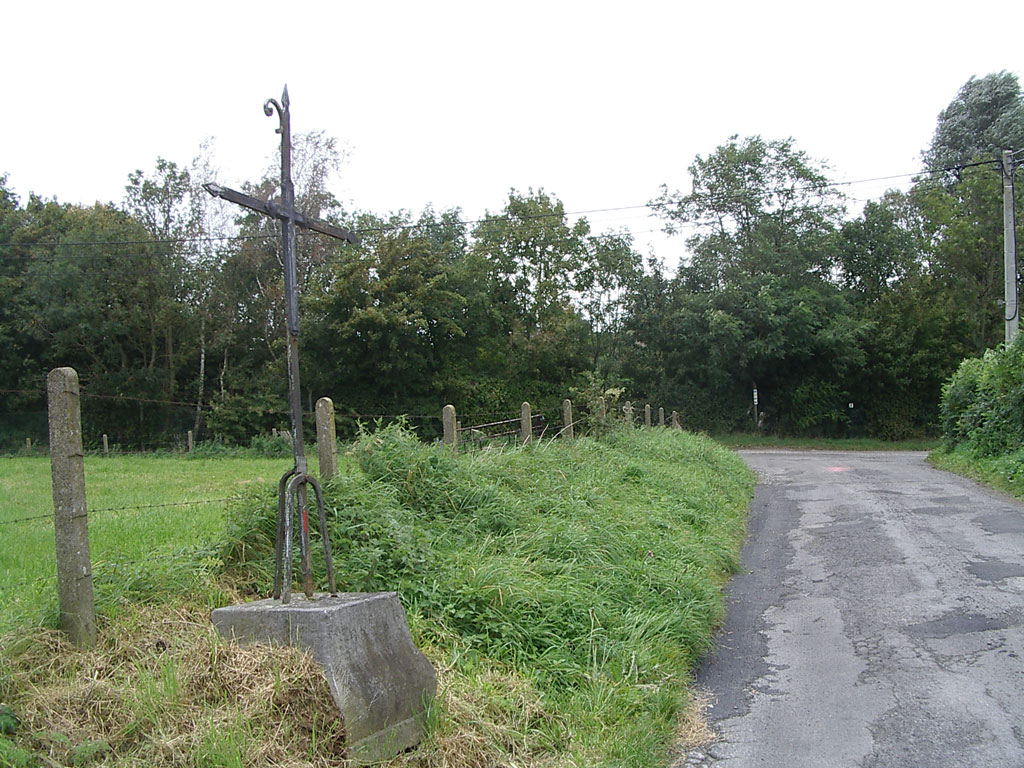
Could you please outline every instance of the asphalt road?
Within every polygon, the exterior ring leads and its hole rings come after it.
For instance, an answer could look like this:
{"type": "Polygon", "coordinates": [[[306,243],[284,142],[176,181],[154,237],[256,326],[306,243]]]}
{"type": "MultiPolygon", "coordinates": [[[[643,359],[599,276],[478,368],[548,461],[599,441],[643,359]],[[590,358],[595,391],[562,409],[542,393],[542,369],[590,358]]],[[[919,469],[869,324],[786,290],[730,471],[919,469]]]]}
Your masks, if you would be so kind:
{"type": "Polygon", "coordinates": [[[717,768],[862,766],[866,768],[929,766],[1024,766],[1024,505],[927,465],[924,453],[743,451],[743,458],[760,475],[743,552],[744,572],[730,583],[726,622],[714,652],[699,671],[697,683],[712,696],[708,717],[720,738],[703,749],[680,757],[673,766],[713,766],[717,768]]]}

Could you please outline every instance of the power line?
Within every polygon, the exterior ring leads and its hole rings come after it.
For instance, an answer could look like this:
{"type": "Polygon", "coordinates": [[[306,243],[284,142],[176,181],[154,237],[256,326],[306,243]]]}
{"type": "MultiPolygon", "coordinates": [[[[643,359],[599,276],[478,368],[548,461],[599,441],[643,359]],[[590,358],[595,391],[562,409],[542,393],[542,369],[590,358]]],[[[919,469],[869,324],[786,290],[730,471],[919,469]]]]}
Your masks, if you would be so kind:
{"type": "Polygon", "coordinates": [[[204,236],[173,238],[154,238],[143,240],[106,241],[46,241],[24,242],[4,241],[0,242],[0,247],[10,246],[23,247],[93,246],[100,245],[107,245],[114,243],[121,245],[148,245],[171,244],[194,242],[221,242],[265,239],[271,235],[224,235],[220,236],[204,236]]]}
{"type": "MultiPolygon", "coordinates": [[[[352,229],[357,234],[375,234],[443,227],[453,225],[464,227],[503,222],[515,225],[535,220],[571,218],[596,214],[646,210],[654,213],[680,204],[686,199],[677,197],[643,203],[578,210],[516,215],[504,214],[473,219],[460,219],[385,225],[352,229]]],[[[114,241],[72,241],[64,242],[50,241],[26,242],[0,241],[0,248],[71,247],[100,246],[140,246],[189,243],[238,242],[268,240],[272,234],[258,235],[217,236],[114,241]]],[[[998,160],[986,160],[933,169],[859,179],[797,186],[785,191],[813,193],[843,187],[959,171],[976,167],[993,166],[998,160]]],[[[124,254],[103,253],[49,254],[42,258],[28,254],[0,254],[0,260],[41,260],[68,259],[111,258],[129,259],[142,258],[157,259],[169,255],[137,252],[124,254]]],[[[712,198],[715,204],[732,201],[742,201],[756,192],[752,190],[712,198]]],[[[199,250],[178,250],[175,255],[205,255],[199,250]]],[[[632,235],[663,231],[658,229],[635,232],[623,224],[626,233],[632,235]]],[[[1019,155],[1024,149],[1014,152],[1019,155]]]]}

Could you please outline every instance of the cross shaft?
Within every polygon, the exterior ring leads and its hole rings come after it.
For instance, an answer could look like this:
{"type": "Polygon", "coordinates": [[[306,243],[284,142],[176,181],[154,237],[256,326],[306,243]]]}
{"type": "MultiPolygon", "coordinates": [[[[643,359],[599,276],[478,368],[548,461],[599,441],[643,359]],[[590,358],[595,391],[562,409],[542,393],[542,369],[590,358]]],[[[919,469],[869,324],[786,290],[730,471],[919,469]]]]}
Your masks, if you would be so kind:
{"type": "Polygon", "coordinates": [[[295,237],[295,227],[298,226],[355,244],[358,240],[354,234],[340,227],[307,216],[295,210],[294,189],[291,177],[291,150],[290,102],[286,85],[280,103],[271,98],[263,105],[266,116],[279,115],[280,125],[277,131],[281,136],[281,204],[264,200],[210,182],[203,187],[212,195],[281,221],[282,227],[284,274],[288,336],[287,355],[292,438],[295,463],[293,468],[282,477],[279,488],[274,596],[285,603],[289,602],[291,587],[291,567],[293,499],[297,501],[300,518],[300,543],[304,591],[307,597],[312,597],[312,579],[310,559],[306,484],[313,484],[316,494],[331,593],[336,592],[321,489],[315,479],[309,475],[302,433],[302,416],[298,356],[299,329],[295,237]]]}

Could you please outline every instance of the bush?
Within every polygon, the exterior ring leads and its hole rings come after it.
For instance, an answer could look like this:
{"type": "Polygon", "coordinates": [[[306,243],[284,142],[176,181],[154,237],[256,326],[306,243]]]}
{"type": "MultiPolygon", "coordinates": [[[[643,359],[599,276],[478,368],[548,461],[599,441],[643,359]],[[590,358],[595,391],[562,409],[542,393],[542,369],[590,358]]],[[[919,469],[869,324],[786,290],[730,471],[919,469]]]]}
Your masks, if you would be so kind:
{"type": "Polygon", "coordinates": [[[944,386],[941,407],[941,416],[944,442],[949,449],[961,446],[983,456],[994,456],[1011,452],[1024,447],[1024,339],[1019,335],[1011,346],[987,351],[982,358],[970,358],[963,361],[957,371],[944,386]]]}

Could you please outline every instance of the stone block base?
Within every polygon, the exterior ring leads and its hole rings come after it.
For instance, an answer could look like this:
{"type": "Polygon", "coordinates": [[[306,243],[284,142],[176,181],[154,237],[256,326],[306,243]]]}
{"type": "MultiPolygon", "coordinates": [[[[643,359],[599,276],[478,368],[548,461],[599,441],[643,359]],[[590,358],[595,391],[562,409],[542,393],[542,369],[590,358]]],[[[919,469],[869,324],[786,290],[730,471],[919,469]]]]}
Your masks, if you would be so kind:
{"type": "Polygon", "coordinates": [[[344,720],[350,759],[363,764],[385,759],[419,743],[423,735],[423,714],[436,693],[436,678],[432,665],[413,644],[404,611],[395,592],[378,593],[344,593],[334,596],[319,594],[309,601],[303,594],[293,595],[288,605],[269,599],[213,610],[212,620],[222,637],[244,643],[261,642],[307,648],[326,671],[331,692],[344,720]]]}

